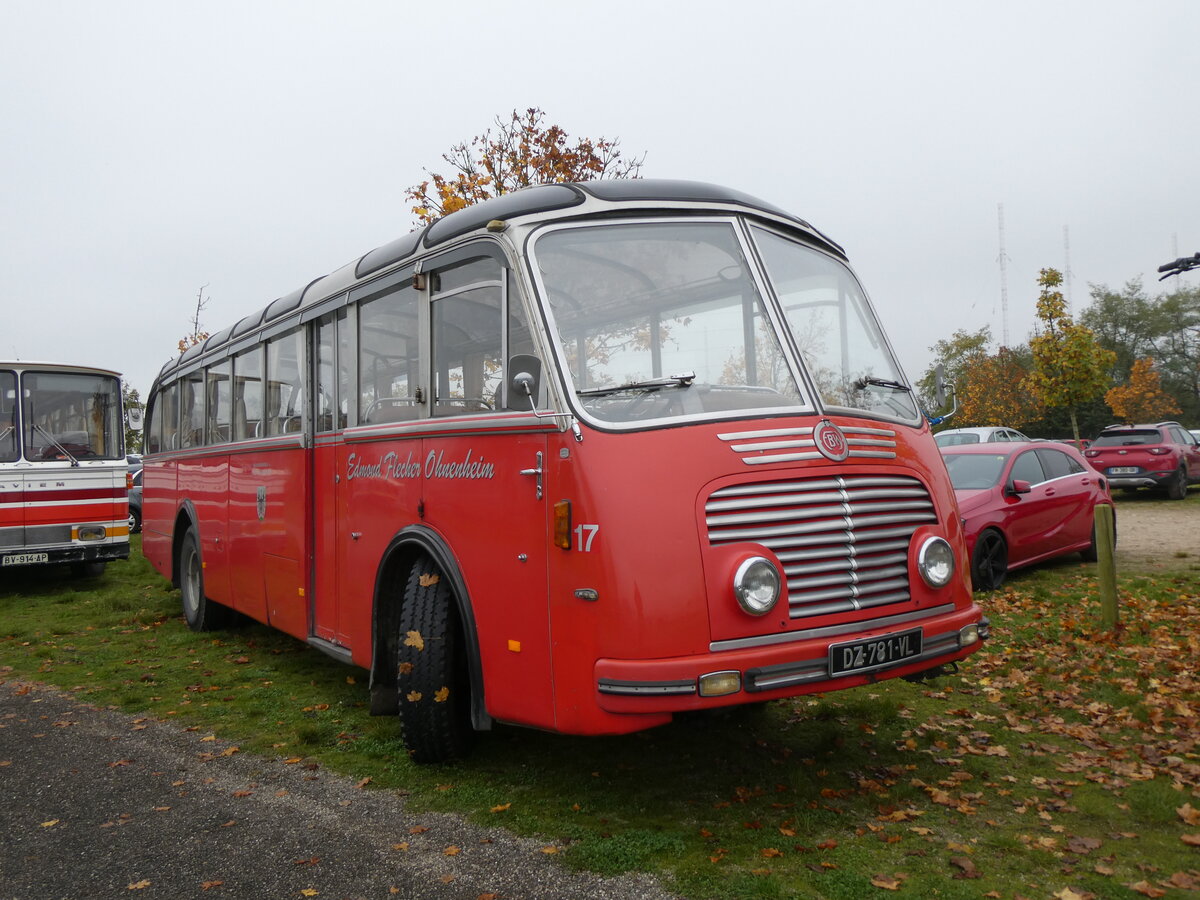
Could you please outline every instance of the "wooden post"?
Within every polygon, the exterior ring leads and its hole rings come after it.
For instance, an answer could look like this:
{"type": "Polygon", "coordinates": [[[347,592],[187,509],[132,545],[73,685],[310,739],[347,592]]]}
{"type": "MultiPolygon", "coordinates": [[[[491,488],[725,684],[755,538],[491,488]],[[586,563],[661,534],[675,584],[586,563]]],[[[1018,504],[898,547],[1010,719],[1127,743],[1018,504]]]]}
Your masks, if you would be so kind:
{"type": "Polygon", "coordinates": [[[1119,621],[1117,598],[1115,554],[1115,527],[1113,506],[1102,504],[1094,507],[1094,521],[1097,547],[1099,591],[1101,603],[1102,619],[1104,626],[1111,629],[1115,628],[1119,621]]]}

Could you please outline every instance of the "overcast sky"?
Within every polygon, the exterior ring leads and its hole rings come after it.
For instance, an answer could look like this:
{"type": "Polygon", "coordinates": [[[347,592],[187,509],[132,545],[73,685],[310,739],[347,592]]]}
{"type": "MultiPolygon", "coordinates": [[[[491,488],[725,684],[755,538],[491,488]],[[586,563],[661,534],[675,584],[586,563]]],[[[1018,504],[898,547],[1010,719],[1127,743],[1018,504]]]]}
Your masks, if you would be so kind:
{"type": "Polygon", "coordinates": [[[998,342],[1003,334],[998,206],[1004,204],[1010,344],[1029,338],[1040,267],[1066,268],[1068,229],[1071,297],[1076,313],[1089,302],[1089,282],[1119,287],[1139,276],[1156,293],[1158,264],[1200,250],[1200,109],[1200,4],[1193,0],[1052,2],[812,2],[808,0],[566,3],[537,0],[417,2],[74,2],[7,0],[0,32],[0,170],[2,174],[0,358],[78,362],[121,370],[143,396],[189,326],[198,290],[210,298],[200,324],[213,332],[412,228],[404,191],[431,171],[447,171],[440,154],[517,108],[540,107],[572,136],[616,138],[629,155],[645,154],[644,176],[708,181],[743,190],[803,216],[845,246],[911,378],[920,378],[936,340],[989,324],[998,342]]]}

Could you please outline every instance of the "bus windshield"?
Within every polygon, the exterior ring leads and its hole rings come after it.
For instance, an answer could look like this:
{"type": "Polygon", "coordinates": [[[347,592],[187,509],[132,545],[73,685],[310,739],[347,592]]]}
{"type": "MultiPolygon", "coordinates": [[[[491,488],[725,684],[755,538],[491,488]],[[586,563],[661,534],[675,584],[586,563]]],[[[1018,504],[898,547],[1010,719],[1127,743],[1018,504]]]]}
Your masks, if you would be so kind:
{"type": "Polygon", "coordinates": [[[761,228],[751,229],[807,370],[824,405],[911,420],[919,416],[915,401],[905,385],[883,337],[882,332],[856,279],[843,264],[802,244],[761,228]]]}
{"type": "Polygon", "coordinates": [[[15,373],[11,371],[0,371],[0,462],[15,461],[18,457],[16,406],[16,380],[15,373]]]}
{"type": "Polygon", "coordinates": [[[120,414],[120,393],[117,379],[111,376],[76,373],[28,371],[21,374],[24,455],[26,459],[70,461],[123,458],[120,414]]]}
{"type": "Polygon", "coordinates": [[[807,405],[768,317],[733,225],[726,223],[688,223],[670,222],[571,227],[548,231],[535,245],[536,261],[569,372],[587,411],[598,419],[620,422],[726,410],[766,409],[807,405]]]}
{"type": "MultiPolygon", "coordinates": [[[[670,222],[570,226],[546,231],[534,243],[536,266],[574,387],[589,415],[609,422],[632,422],[692,415],[815,407],[798,380],[797,364],[785,350],[767,312],[763,288],[755,278],[733,222],[670,222]]],[[[856,280],[844,265],[812,248],[755,227],[752,234],[805,366],[823,404],[911,421],[918,413],[856,280]]]]}

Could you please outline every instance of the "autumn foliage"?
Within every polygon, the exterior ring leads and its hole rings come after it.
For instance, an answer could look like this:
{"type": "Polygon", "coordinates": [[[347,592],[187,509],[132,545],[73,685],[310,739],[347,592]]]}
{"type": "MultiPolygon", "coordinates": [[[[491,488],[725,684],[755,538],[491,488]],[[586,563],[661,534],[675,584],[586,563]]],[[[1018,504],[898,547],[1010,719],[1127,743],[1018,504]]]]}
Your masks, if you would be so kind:
{"type": "Polygon", "coordinates": [[[1132,367],[1128,383],[1110,389],[1105,395],[1105,400],[1116,416],[1128,423],[1148,422],[1157,421],[1182,412],[1173,398],[1162,390],[1159,374],[1154,369],[1154,359],[1144,358],[1136,361],[1132,367]]]}
{"type": "Polygon", "coordinates": [[[508,118],[496,116],[494,128],[452,147],[442,158],[452,168],[449,175],[426,171],[427,179],[407,189],[406,196],[419,223],[426,224],[472,204],[536,184],[576,182],[600,179],[637,177],[644,158],[628,159],[623,155],[617,139],[595,138],[570,138],[562,127],[546,122],[546,114],[540,108],[529,108],[523,111],[514,110],[508,118]]]}
{"type": "Polygon", "coordinates": [[[1029,373],[1018,353],[1002,346],[996,354],[989,355],[981,351],[972,355],[963,365],[959,392],[960,414],[963,420],[984,425],[1009,425],[1031,421],[1041,416],[1042,408],[1036,397],[1024,388],[1023,382],[1029,373]]]}
{"type": "Polygon", "coordinates": [[[1026,388],[1047,406],[1065,408],[1070,412],[1074,439],[1079,439],[1075,408],[1102,395],[1109,383],[1107,372],[1116,355],[1100,346],[1091,330],[1074,322],[1067,310],[1065,298],[1057,288],[1062,282],[1062,275],[1054,269],[1042,269],[1038,280],[1041,290],[1037,305],[1037,317],[1042,326],[1030,342],[1034,365],[1025,382],[1026,388]]]}

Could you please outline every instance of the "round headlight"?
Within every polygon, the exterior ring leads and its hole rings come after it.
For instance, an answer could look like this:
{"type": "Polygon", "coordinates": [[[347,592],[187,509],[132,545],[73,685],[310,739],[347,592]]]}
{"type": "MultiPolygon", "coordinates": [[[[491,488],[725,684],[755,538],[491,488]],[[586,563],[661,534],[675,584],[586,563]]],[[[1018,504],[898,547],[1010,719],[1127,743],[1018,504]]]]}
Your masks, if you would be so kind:
{"type": "Polygon", "coordinates": [[[930,537],[923,543],[918,556],[918,568],[922,577],[930,587],[941,588],[950,582],[955,570],[955,563],[953,551],[947,541],[939,537],[930,537]]]}
{"type": "Polygon", "coordinates": [[[781,579],[777,569],[770,561],[762,557],[754,557],[744,561],[739,567],[734,577],[733,586],[739,604],[743,610],[752,615],[759,616],[766,614],[774,607],[780,595],[781,579]]]}

